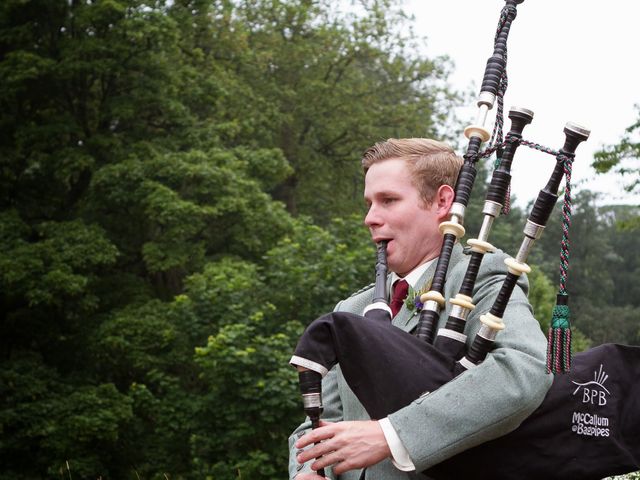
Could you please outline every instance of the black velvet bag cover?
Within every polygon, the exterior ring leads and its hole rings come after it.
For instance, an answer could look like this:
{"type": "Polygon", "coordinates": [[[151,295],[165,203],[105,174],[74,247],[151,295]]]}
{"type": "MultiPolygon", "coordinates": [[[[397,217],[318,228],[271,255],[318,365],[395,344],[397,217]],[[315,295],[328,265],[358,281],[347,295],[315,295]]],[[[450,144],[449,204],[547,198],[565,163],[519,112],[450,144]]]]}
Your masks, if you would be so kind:
{"type": "MultiPolygon", "coordinates": [[[[640,347],[614,344],[606,344],[575,355],[570,373],[555,376],[553,384],[540,407],[513,432],[462,453],[424,472],[433,479],[556,479],[587,480],[640,470],[640,347]]],[[[456,360],[387,322],[377,322],[351,313],[335,312],[318,318],[308,327],[297,346],[294,355],[313,361],[329,369],[339,362],[348,384],[373,419],[382,418],[455,378],[456,360]]]]}
{"type": "Polygon", "coordinates": [[[614,344],[605,344],[574,355],[571,373],[555,376],[552,386],[540,407],[513,432],[454,457],[426,472],[434,478],[457,478],[496,479],[564,479],[578,480],[599,479],[609,476],[640,470],[640,347],[614,344]]]}
{"type": "Polygon", "coordinates": [[[375,321],[352,313],[336,312],[321,316],[310,324],[297,345],[293,355],[311,360],[329,369],[339,362],[345,379],[372,419],[381,419],[407,405],[422,395],[438,388],[452,379],[455,361],[433,347],[387,322],[375,321]]]}

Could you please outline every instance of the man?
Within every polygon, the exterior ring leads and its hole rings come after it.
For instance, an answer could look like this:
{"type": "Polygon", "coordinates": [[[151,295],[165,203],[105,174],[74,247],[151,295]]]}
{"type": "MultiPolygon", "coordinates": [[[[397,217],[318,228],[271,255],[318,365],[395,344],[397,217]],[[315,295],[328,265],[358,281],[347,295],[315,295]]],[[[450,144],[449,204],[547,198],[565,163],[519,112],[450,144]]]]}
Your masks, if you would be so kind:
{"type": "MultiPolygon", "coordinates": [[[[515,290],[504,316],[506,329],[499,334],[494,350],[482,364],[383,419],[372,421],[345,381],[338,365],[323,378],[324,421],[319,429],[311,431],[308,422],[301,425],[290,437],[290,457],[289,476],[298,480],[320,480],[314,469],[327,468],[330,475],[341,480],[386,479],[428,478],[418,473],[460,452],[513,430],[541,403],[553,379],[545,373],[546,342],[526,299],[527,284],[524,277],[515,290]]],[[[418,292],[433,276],[442,241],[438,225],[447,218],[454,196],[453,187],[462,161],[446,144],[426,139],[391,139],[375,145],[365,153],[362,163],[365,173],[365,199],[369,209],[364,221],[374,241],[388,240],[387,254],[392,283],[402,277],[418,292]]],[[[490,309],[506,273],[501,252],[486,256],[474,289],[475,308],[467,318],[467,332],[470,342],[479,328],[478,316],[490,309]]],[[[445,290],[446,299],[456,295],[466,270],[467,258],[457,244],[452,254],[445,290]]],[[[335,310],[360,314],[372,298],[372,289],[366,289],[339,303],[335,310]]],[[[418,316],[404,305],[393,319],[393,325],[408,332],[416,328],[418,316]]],[[[445,322],[449,312],[449,307],[440,316],[440,327],[445,322]]]]}

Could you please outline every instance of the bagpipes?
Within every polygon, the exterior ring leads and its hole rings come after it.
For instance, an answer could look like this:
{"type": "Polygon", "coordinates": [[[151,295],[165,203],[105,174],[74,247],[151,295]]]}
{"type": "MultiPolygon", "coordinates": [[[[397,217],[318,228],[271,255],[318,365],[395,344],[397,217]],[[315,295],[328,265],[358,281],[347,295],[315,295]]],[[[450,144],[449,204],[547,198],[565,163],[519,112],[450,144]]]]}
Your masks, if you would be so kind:
{"type": "Polygon", "coordinates": [[[298,368],[305,413],[309,416],[313,429],[318,427],[322,409],[321,378],[338,363],[347,383],[372,419],[384,418],[480,365],[493,350],[496,337],[506,326],[502,319],[520,277],[529,272],[527,258],[535,242],[541,235],[557,201],[560,184],[566,178],[560,282],[560,289],[548,340],[548,372],[558,374],[541,405],[513,431],[460,453],[422,472],[431,478],[558,479],[596,479],[640,469],[640,347],[606,344],[575,355],[571,363],[566,275],[568,256],[568,230],[570,222],[570,181],[571,167],[578,145],[589,137],[589,130],[569,122],[564,128],[565,142],[557,152],[524,140],[521,133],[533,118],[533,111],[513,107],[509,113],[511,128],[502,142],[502,99],[506,86],[506,47],[509,30],[521,0],[507,0],[501,14],[492,55],[488,61],[478,101],[478,120],[464,131],[469,141],[455,188],[455,200],[450,211],[450,219],[439,226],[444,240],[430,289],[419,298],[423,308],[414,335],[392,326],[387,291],[386,243],[381,241],[377,247],[376,278],[371,305],[360,315],[344,312],[334,312],[320,317],[310,324],[300,339],[290,363],[298,368]],[[511,164],[520,144],[555,155],[556,163],[547,183],[540,192],[526,221],[523,241],[515,257],[506,259],[507,273],[490,310],[480,317],[481,326],[471,343],[467,338],[467,315],[475,309],[473,293],[484,256],[496,250],[488,241],[492,224],[507,201],[511,164]],[[476,174],[475,162],[497,150],[500,164],[494,170],[483,209],[483,222],[477,239],[468,240],[469,252],[466,271],[457,295],[449,301],[452,306],[444,327],[436,332],[442,308],[446,305],[444,285],[455,244],[464,234],[464,217],[476,174]],[[491,135],[484,125],[496,99],[498,103],[496,125],[491,135]],[[379,352],[390,349],[394,352],[381,358],[379,352]],[[491,145],[481,152],[481,144],[489,140],[491,145]]]}

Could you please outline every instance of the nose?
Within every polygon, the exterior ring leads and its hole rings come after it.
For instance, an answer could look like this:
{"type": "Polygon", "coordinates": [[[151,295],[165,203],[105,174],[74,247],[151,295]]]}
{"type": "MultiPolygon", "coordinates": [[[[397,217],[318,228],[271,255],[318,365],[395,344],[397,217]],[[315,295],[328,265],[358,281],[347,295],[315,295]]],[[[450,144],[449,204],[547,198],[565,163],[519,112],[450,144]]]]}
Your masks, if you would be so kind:
{"type": "Polygon", "coordinates": [[[364,224],[370,228],[381,225],[382,221],[379,211],[373,203],[369,208],[367,213],[364,219],[364,224]]]}

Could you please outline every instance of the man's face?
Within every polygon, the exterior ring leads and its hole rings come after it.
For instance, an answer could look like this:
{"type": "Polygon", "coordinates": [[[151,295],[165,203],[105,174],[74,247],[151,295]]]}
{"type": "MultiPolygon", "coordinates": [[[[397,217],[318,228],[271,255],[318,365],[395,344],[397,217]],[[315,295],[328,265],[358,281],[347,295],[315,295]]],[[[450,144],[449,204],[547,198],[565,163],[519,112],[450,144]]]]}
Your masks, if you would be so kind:
{"type": "Polygon", "coordinates": [[[416,187],[412,183],[409,170],[405,161],[401,159],[389,159],[372,165],[368,170],[365,179],[364,197],[369,209],[364,221],[370,231],[373,241],[388,240],[387,255],[389,269],[403,277],[419,265],[439,255],[442,239],[438,226],[444,216],[436,198],[429,207],[425,206],[416,187]]]}

